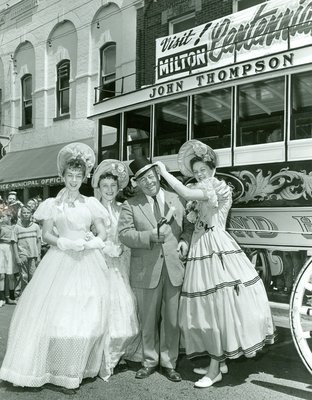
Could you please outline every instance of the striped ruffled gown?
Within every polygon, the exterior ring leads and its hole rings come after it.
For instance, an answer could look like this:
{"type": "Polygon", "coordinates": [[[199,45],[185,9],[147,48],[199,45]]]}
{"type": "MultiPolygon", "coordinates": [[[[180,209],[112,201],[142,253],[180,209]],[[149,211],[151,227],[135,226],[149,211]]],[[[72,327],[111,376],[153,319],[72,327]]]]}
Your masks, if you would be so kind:
{"type": "MultiPolygon", "coordinates": [[[[188,357],[207,355],[221,362],[227,358],[236,358],[242,355],[251,356],[256,351],[260,350],[265,344],[274,342],[275,331],[267,296],[263,283],[253,265],[236,242],[225,230],[225,226],[227,215],[231,206],[231,193],[227,199],[219,201],[217,207],[213,207],[209,201],[198,202],[199,208],[199,215],[195,228],[187,260],[185,277],[182,290],[179,314],[180,325],[182,332],[182,344],[188,357]]],[[[211,184],[210,189],[206,189],[208,199],[211,192],[211,184]]]]}

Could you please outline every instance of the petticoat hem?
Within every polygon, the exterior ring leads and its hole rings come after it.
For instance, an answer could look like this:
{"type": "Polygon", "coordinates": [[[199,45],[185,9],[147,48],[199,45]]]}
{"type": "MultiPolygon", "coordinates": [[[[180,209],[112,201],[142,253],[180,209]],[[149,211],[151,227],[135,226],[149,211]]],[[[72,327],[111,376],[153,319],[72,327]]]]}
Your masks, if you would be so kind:
{"type": "Polygon", "coordinates": [[[241,347],[231,352],[225,352],[219,356],[212,354],[205,350],[200,352],[194,352],[190,354],[186,354],[186,349],[184,348],[180,348],[180,353],[185,354],[188,359],[192,359],[198,357],[208,356],[213,359],[222,362],[228,359],[236,359],[241,356],[245,356],[247,357],[258,351],[262,350],[265,345],[270,345],[274,344],[277,334],[275,331],[272,335],[267,335],[263,341],[252,346],[247,349],[242,349],[241,347]]]}

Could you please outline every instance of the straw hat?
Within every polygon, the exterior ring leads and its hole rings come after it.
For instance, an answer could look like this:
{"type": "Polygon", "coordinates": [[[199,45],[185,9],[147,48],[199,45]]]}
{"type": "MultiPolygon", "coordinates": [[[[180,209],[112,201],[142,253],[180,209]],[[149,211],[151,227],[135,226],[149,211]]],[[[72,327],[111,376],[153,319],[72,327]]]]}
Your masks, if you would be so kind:
{"type": "Polygon", "coordinates": [[[193,176],[193,172],[191,167],[190,162],[194,157],[199,157],[205,162],[209,161],[214,163],[215,166],[216,162],[216,155],[213,149],[209,146],[205,144],[198,140],[193,139],[184,143],[181,147],[178,154],[178,165],[181,172],[184,176],[191,177],[193,176]]]}
{"type": "Polygon", "coordinates": [[[129,175],[127,167],[124,163],[118,160],[114,159],[106,159],[101,162],[96,169],[93,175],[92,180],[92,188],[98,188],[101,175],[109,173],[117,177],[118,185],[119,189],[122,189],[126,187],[129,181],[129,175]]]}
{"type": "Polygon", "coordinates": [[[57,158],[57,162],[58,174],[62,177],[64,173],[66,167],[69,161],[74,160],[79,160],[83,162],[86,168],[85,177],[90,177],[90,173],[94,165],[95,161],[95,155],[92,149],[88,145],[78,142],[74,142],[76,143],[71,143],[63,147],[59,152],[57,158]]]}

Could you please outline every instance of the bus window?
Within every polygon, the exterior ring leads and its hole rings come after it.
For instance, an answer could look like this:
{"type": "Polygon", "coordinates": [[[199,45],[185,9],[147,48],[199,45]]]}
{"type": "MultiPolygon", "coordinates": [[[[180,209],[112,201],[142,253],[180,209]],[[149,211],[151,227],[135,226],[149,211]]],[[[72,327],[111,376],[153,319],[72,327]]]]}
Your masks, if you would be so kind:
{"type": "Polygon", "coordinates": [[[310,72],[303,73],[292,75],[292,122],[291,139],[299,139],[312,138],[312,73],[310,72]]]}
{"type": "Polygon", "coordinates": [[[111,117],[100,119],[99,123],[100,141],[99,146],[100,150],[99,153],[101,158],[99,161],[106,159],[119,159],[119,142],[118,138],[120,137],[120,113],[111,117]]]}
{"type": "Polygon", "coordinates": [[[187,128],[188,106],[187,97],[158,104],[155,107],[155,139],[154,156],[162,156],[166,155],[177,154],[180,147],[187,139],[187,128]]]}
{"type": "Polygon", "coordinates": [[[285,77],[265,81],[255,82],[244,85],[238,86],[238,110],[239,114],[238,118],[237,141],[237,146],[253,145],[283,140],[284,112],[284,100],[285,96],[284,91],[285,83],[284,85],[285,77]]]}
{"type": "Polygon", "coordinates": [[[206,93],[195,95],[193,105],[193,137],[207,144],[215,149],[222,148],[226,148],[231,146],[231,89],[221,89],[206,93]]]}
{"type": "Polygon", "coordinates": [[[150,157],[150,124],[151,118],[150,114],[151,106],[131,111],[125,113],[124,121],[125,125],[124,146],[124,160],[131,160],[138,156],[143,155],[148,158],[150,157]]]}

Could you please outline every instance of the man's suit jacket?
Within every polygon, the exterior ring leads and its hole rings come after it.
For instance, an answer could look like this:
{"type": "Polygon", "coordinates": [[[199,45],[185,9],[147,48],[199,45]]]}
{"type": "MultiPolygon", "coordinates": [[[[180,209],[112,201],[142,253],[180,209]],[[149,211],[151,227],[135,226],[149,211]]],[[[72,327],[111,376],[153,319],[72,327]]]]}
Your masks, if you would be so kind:
{"type": "Polygon", "coordinates": [[[118,225],[120,242],[131,248],[130,281],[132,287],[137,288],[154,288],[158,285],[164,261],[166,262],[169,277],[173,286],[181,286],[184,275],[184,266],[180,259],[177,250],[179,240],[184,240],[189,244],[194,226],[188,222],[185,217],[184,206],[184,200],[179,197],[176,193],[164,190],[165,196],[165,205],[164,214],[166,215],[171,206],[175,206],[175,212],[173,217],[170,222],[171,232],[163,244],[154,243],[150,242],[150,236],[152,231],[157,225],[153,211],[145,195],[141,191],[137,194],[123,203],[118,225]]]}

